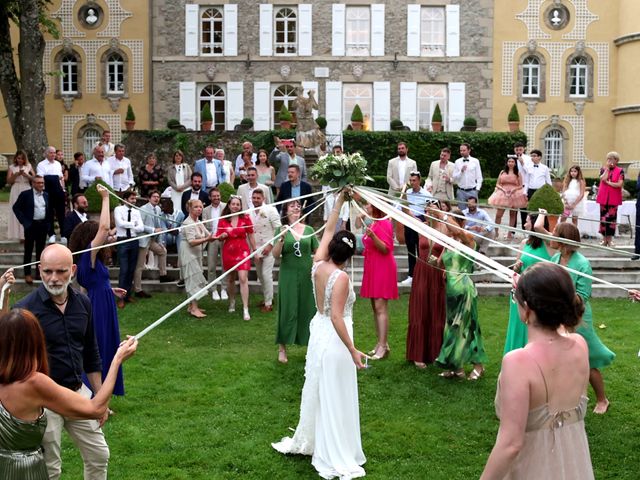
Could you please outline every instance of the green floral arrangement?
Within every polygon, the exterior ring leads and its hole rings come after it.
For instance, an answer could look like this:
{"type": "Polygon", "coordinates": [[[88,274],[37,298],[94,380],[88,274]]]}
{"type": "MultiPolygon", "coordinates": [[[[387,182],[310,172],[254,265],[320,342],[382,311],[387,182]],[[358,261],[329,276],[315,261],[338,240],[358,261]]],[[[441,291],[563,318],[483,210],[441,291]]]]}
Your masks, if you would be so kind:
{"type": "Polygon", "coordinates": [[[367,162],[363,156],[358,152],[353,154],[348,154],[336,155],[330,154],[323,156],[310,168],[309,172],[310,178],[317,181],[321,184],[339,188],[348,185],[362,185],[368,181],[374,181],[367,173],[367,162]]]}

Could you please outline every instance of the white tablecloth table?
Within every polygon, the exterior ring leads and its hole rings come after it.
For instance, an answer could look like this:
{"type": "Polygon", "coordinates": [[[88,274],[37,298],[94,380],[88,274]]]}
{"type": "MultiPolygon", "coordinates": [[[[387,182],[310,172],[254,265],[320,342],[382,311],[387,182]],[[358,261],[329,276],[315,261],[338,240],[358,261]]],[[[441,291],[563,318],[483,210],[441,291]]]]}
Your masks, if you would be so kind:
{"type": "MultiPolygon", "coordinates": [[[[582,235],[588,235],[592,237],[600,237],[599,233],[600,207],[595,201],[587,200],[585,207],[585,212],[578,222],[578,227],[582,235]]],[[[618,225],[622,224],[625,225],[631,224],[631,230],[634,230],[636,219],[636,200],[628,200],[618,207],[617,220],[618,225]]]]}

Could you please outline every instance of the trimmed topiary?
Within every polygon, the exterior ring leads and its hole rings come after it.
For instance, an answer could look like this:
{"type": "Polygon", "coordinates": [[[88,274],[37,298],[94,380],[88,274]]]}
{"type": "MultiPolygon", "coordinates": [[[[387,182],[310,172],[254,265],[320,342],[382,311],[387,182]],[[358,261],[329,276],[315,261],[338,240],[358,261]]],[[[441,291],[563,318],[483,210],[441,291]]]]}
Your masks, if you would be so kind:
{"type": "Polygon", "coordinates": [[[131,104],[128,104],[126,116],[125,120],[128,121],[135,121],[135,115],[132,107],[131,104]]]}
{"type": "Polygon", "coordinates": [[[323,130],[326,128],[327,124],[327,122],[326,118],[322,116],[318,116],[315,120],[316,123],[321,130],[323,130]]]}
{"type": "Polygon", "coordinates": [[[554,214],[558,215],[563,213],[564,209],[564,205],[560,195],[551,185],[546,184],[536,191],[529,202],[527,209],[536,212],[541,208],[545,209],[550,214],[554,214]]]}
{"type": "Polygon", "coordinates": [[[227,204],[231,195],[235,195],[236,191],[232,185],[226,182],[224,182],[218,185],[219,192],[220,190],[221,201],[227,204]]]}
{"type": "Polygon", "coordinates": [[[351,115],[351,121],[354,122],[358,122],[362,123],[364,120],[363,114],[359,104],[356,104],[351,115]]]}
{"type": "Polygon", "coordinates": [[[167,121],[167,128],[171,129],[180,127],[181,125],[180,121],[178,119],[172,118],[167,121]]]}
{"type": "Polygon", "coordinates": [[[402,130],[404,126],[403,122],[399,119],[392,119],[390,123],[390,129],[393,130],[402,130]]]}
{"type": "Polygon", "coordinates": [[[206,103],[203,108],[201,112],[201,122],[212,122],[213,120],[212,114],[211,112],[209,103],[206,103]]]}
{"type": "Polygon", "coordinates": [[[477,127],[477,120],[473,117],[466,117],[463,122],[463,125],[466,127],[477,127]]]}
{"type": "Polygon", "coordinates": [[[516,104],[514,103],[511,108],[508,114],[508,122],[520,122],[519,112],[518,112],[516,104]]]}
{"type": "Polygon", "coordinates": [[[248,118],[243,118],[239,124],[248,129],[252,128],[254,125],[254,123],[252,119],[247,117],[248,118]]]}
{"type": "Polygon", "coordinates": [[[432,115],[432,117],[431,121],[434,123],[442,123],[442,114],[438,103],[436,106],[432,115]]]}
{"type": "Polygon", "coordinates": [[[283,103],[279,113],[279,121],[286,121],[291,122],[293,118],[286,105],[286,104],[283,103]]]}

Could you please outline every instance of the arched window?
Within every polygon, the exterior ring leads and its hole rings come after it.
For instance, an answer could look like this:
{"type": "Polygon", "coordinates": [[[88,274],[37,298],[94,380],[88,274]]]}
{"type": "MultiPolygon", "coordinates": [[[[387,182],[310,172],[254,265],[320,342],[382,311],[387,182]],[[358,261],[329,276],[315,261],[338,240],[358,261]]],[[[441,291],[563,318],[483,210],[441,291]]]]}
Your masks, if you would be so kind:
{"type": "Polygon", "coordinates": [[[275,14],[275,30],[274,51],[276,55],[289,55],[297,53],[297,14],[295,9],[290,7],[285,7],[277,10],[275,14]]]}
{"type": "Polygon", "coordinates": [[[587,97],[588,93],[589,74],[588,73],[589,67],[586,58],[581,56],[582,57],[577,57],[572,60],[569,69],[569,75],[570,79],[569,88],[569,96],[574,97],[587,97]]]}
{"type": "Polygon", "coordinates": [[[107,94],[124,94],[124,83],[125,79],[124,75],[125,69],[124,67],[125,63],[123,57],[118,53],[112,53],[107,57],[106,68],[106,78],[107,94]]]}
{"type": "Polygon", "coordinates": [[[200,117],[200,113],[206,104],[209,104],[213,119],[212,130],[225,130],[226,126],[226,112],[225,114],[226,99],[225,92],[222,86],[215,84],[210,84],[205,86],[200,90],[199,99],[199,106],[198,117],[200,117]]]}
{"type": "Polygon", "coordinates": [[[420,11],[421,15],[420,22],[420,37],[421,54],[424,56],[445,56],[445,8],[438,6],[434,7],[430,6],[422,6],[420,11]]]}
{"type": "Polygon", "coordinates": [[[547,166],[551,169],[557,169],[563,166],[564,138],[562,131],[556,128],[551,128],[545,133],[544,140],[544,157],[546,160],[547,166]]]}
{"type": "Polygon", "coordinates": [[[93,150],[97,143],[101,138],[101,133],[98,129],[94,128],[86,128],[82,134],[82,150],[85,155],[85,159],[90,160],[93,156],[93,150]]]}
{"type": "Polygon", "coordinates": [[[535,98],[540,96],[540,63],[537,57],[531,56],[525,59],[522,66],[522,97],[528,97],[535,98]]]}
{"type": "Polygon", "coordinates": [[[293,101],[297,98],[297,85],[284,84],[282,85],[277,85],[273,91],[272,100],[273,110],[272,108],[273,116],[273,125],[276,129],[279,125],[279,113],[283,105],[287,105],[287,109],[291,110],[293,101]]]}
{"type": "Polygon", "coordinates": [[[60,70],[61,74],[60,81],[60,91],[61,95],[73,95],[77,94],[79,90],[78,67],[78,61],[76,56],[72,53],[67,53],[62,56],[60,60],[60,70]]]}
{"type": "Polygon", "coordinates": [[[430,129],[433,112],[438,103],[444,120],[447,118],[447,84],[423,84],[418,86],[417,98],[418,100],[418,129],[430,129]]]}
{"type": "Polygon", "coordinates": [[[351,122],[351,115],[356,104],[359,105],[363,114],[365,128],[368,124],[368,119],[372,119],[373,105],[372,84],[344,84],[343,93],[343,128],[346,128],[351,122]]]}
{"type": "Polygon", "coordinates": [[[223,55],[223,40],[224,36],[223,27],[223,14],[221,9],[211,7],[203,10],[201,14],[201,53],[204,55],[223,55]]]}

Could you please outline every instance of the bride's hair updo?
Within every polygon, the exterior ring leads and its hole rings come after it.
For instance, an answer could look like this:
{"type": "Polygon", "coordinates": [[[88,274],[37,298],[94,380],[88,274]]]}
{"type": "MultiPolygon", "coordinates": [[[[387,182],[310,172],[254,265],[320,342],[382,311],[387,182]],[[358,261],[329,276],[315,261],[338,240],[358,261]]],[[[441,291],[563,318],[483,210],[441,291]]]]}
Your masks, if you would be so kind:
{"type": "Polygon", "coordinates": [[[355,253],[356,247],[356,240],[354,234],[346,230],[341,230],[335,234],[329,244],[328,249],[329,256],[333,262],[339,265],[344,263],[355,253]]]}
{"type": "Polygon", "coordinates": [[[570,275],[559,265],[541,262],[534,265],[526,270],[524,274],[519,278],[515,294],[516,301],[521,305],[525,304],[535,312],[538,323],[545,328],[555,330],[561,325],[570,328],[575,327],[581,320],[585,308],[581,297],[577,295],[570,275]]]}

